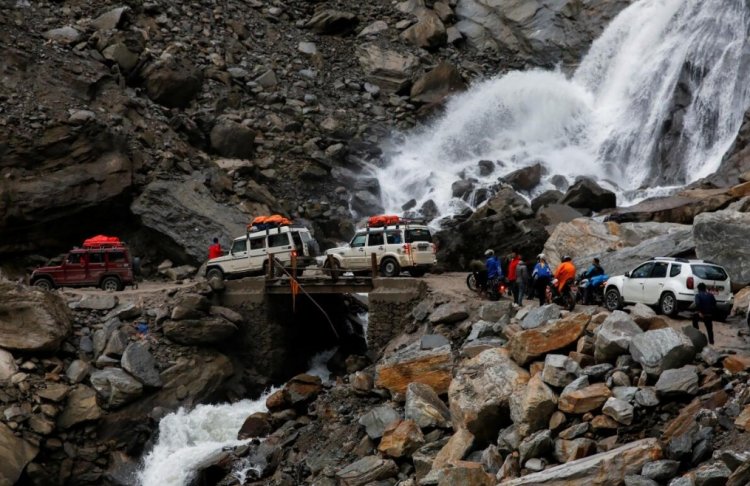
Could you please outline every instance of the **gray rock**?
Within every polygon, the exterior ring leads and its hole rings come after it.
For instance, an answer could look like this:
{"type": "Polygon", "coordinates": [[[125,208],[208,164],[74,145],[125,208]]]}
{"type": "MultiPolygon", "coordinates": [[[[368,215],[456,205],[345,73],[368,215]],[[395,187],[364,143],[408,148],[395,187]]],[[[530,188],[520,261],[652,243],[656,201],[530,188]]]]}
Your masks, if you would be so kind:
{"type": "Polygon", "coordinates": [[[353,31],[358,24],[359,20],[355,14],[331,9],[326,9],[316,13],[304,26],[319,34],[334,35],[344,35],[353,31]]]}
{"type": "Polygon", "coordinates": [[[631,425],[634,417],[634,409],[631,404],[618,398],[610,397],[605,403],[602,410],[604,414],[612,418],[623,425],[631,425]]]}
{"type": "Polygon", "coordinates": [[[503,180],[512,186],[516,191],[529,191],[539,185],[543,171],[543,167],[541,163],[537,163],[532,165],[516,170],[504,176],[503,180]]]}
{"type": "Polygon", "coordinates": [[[607,363],[602,363],[600,364],[594,365],[583,368],[582,374],[589,377],[593,379],[602,379],[615,367],[611,364],[607,363]]]}
{"type": "Polygon", "coordinates": [[[676,475],[680,465],[679,461],[669,460],[659,460],[648,463],[644,465],[641,474],[644,477],[658,481],[665,481],[674,478],[676,475]]]}
{"type": "Polygon", "coordinates": [[[71,332],[72,321],[70,312],[67,306],[60,296],[55,293],[41,291],[23,286],[18,286],[13,282],[0,280],[0,347],[12,351],[33,352],[56,351],[71,332]],[[23,331],[19,332],[20,327],[23,331]]]}
{"type": "Polygon", "coordinates": [[[694,472],[695,476],[695,482],[696,486],[721,486],[726,485],[728,480],[732,473],[724,463],[720,462],[716,462],[712,464],[705,464],[701,466],[694,472]]]}
{"type": "Polygon", "coordinates": [[[418,481],[425,477],[431,470],[435,458],[449,440],[450,438],[446,437],[427,444],[416,451],[412,456],[417,479],[418,481]]]}
{"type": "Polygon", "coordinates": [[[358,48],[357,55],[359,62],[366,74],[369,81],[378,86],[384,91],[391,92],[396,92],[407,86],[419,65],[419,60],[411,54],[403,54],[390,50],[386,50],[374,44],[365,44],[358,48]]]}
{"type": "Polygon", "coordinates": [[[91,374],[91,381],[92,385],[100,396],[106,401],[109,408],[117,408],[128,403],[133,401],[142,395],[143,391],[143,387],[141,383],[124,371],[118,368],[108,368],[103,370],[95,372],[91,374]]]}
{"type": "Polygon", "coordinates": [[[519,433],[519,428],[515,425],[504,428],[499,431],[497,439],[498,449],[502,454],[509,454],[517,450],[520,446],[522,439],[523,439],[519,433]]]}
{"type": "Polygon", "coordinates": [[[660,402],[657,395],[655,390],[651,387],[646,387],[638,390],[635,395],[635,400],[638,405],[644,407],[652,407],[657,406],[660,402]]]}
{"type": "Polygon", "coordinates": [[[659,483],[651,479],[638,475],[629,475],[624,477],[624,482],[625,486],[659,486],[659,483]]]}
{"type": "Polygon", "coordinates": [[[550,304],[532,309],[524,318],[521,323],[521,327],[525,329],[531,329],[536,328],[546,323],[551,320],[558,319],[561,313],[561,308],[555,304],[550,304]]]}
{"type": "Polygon", "coordinates": [[[668,370],[661,374],[655,386],[656,392],[661,396],[695,395],[698,391],[699,379],[695,366],[689,365],[681,368],[673,369],[668,370]]]}
{"type": "Polygon", "coordinates": [[[128,7],[116,7],[118,8],[111,9],[92,20],[91,25],[98,30],[109,30],[116,29],[124,19],[127,12],[131,9],[128,7]]]}
{"type": "Polygon", "coordinates": [[[563,389],[562,393],[571,393],[571,392],[583,389],[589,386],[590,382],[588,376],[584,375],[576,379],[569,384],[563,389]]]}
{"type": "Polygon", "coordinates": [[[142,383],[147,386],[152,387],[161,387],[163,383],[159,373],[156,368],[156,363],[153,357],[147,348],[143,343],[131,343],[126,349],[122,356],[121,362],[122,368],[132,375],[142,383]]]}
{"type": "Polygon", "coordinates": [[[70,382],[74,384],[79,383],[85,379],[88,375],[91,369],[90,364],[81,360],[74,360],[69,366],[66,371],[66,375],[70,382]]]}
{"type": "Polygon", "coordinates": [[[371,36],[377,35],[388,30],[388,25],[385,21],[377,20],[368,25],[364,28],[358,33],[358,37],[362,37],[371,36]]]}
{"type": "Polygon", "coordinates": [[[590,429],[590,424],[587,422],[584,422],[574,425],[573,425],[562,431],[558,435],[559,438],[567,440],[571,440],[581,436],[587,433],[590,429]]]}
{"type": "Polygon", "coordinates": [[[692,477],[688,476],[683,476],[683,477],[672,479],[668,484],[668,486],[695,486],[695,482],[693,481],[692,477]]]}
{"type": "Polygon", "coordinates": [[[71,26],[65,26],[59,28],[48,30],[42,34],[44,38],[62,44],[70,44],[78,42],[80,40],[81,36],[80,32],[71,26]]]}
{"type": "Polygon", "coordinates": [[[612,388],[612,392],[614,397],[618,399],[630,403],[634,403],[635,397],[639,390],[639,387],[625,386],[617,386],[612,388]]]}
{"type": "Polygon", "coordinates": [[[695,350],[691,341],[686,335],[671,328],[665,328],[645,332],[632,338],[630,348],[630,352],[634,360],[642,365],[644,370],[651,375],[659,375],[665,370],[678,368],[690,362],[695,355],[695,350]]]}
{"type": "Polygon", "coordinates": [[[311,42],[299,42],[298,47],[298,52],[308,55],[313,55],[318,53],[317,48],[315,43],[311,42]]]}
{"type": "Polygon", "coordinates": [[[344,484],[355,486],[363,486],[367,484],[374,484],[376,481],[390,478],[394,476],[398,473],[398,467],[394,461],[389,459],[384,459],[377,456],[367,456],[345,467],[336,473],[336,477],[344,484]]]}
{"type": "Polygon", "coordinates": [[[272,88],[278,85],[278,80],[273,70],[268,70],[262,74],[254,80],[257,84],[267,89],[272,88]]]}
{"type": "Polygon", "coordinates": [[[105,356],[112,358],[120,358],[128,345],[128,336],[123,330],[117,330],[112,333],[102,354],[105,356]]]}
{"type": "Polygon", "coordinates": [[[707,336],[700,331],[701,330],[695,328],[691,325],[686,325],[681,328],[682,333],[684,333],[691,341],[695,350],[700,353],[708,344],[707,336]]]}
{"type": "Polygon", "coordinates": [[[723,355],[717,351],[712,347],[707,346],[703,348],[700,354],[701,358],[704,362],[710,366],[716,365],[723,357],[723,355]]]}
{"type": "Polygon", "coordinates": [[[549,354],[546,356],[542,375],[542,379],[545,383],[557,387],[564,387],[568,385],[576,379],[580,373],[580,369],[578,363],[565,355],[549,354]]]}
{"type": "Polygon", "coordinates": [[[512,302],[501,300],[502,301],[488,302],[483,304],[479,310],[479,318],[486,321],[497,322],[507,317],[510,317],[513,311],[512,302]]]}
{"type": "Polygon", "coordinates": [[[428,320],[433,324],[439,324],[441,323],[450,324],[462,321],[468,317],[468,313],[465,305],[454,302],[449,302],[442,304],[433,311],[428,320]]]}
{"type": "Polygon", "coordinates": [[[401,415],[388,405],[382,405],[374,408],[359,418],[358,423],[365,427],[367,435],[372,439],[378,439],[382,437],[387,426],[396,421],[401,420],[401,415]]]}
{"type": "Polygon", "coordinates": [[[701,213],[694,218],[693,233],[698,258],[710,260],[724,267],[727,271],[734,285],[745,285],[750,284],[750,260],[742,250],[750,235],[750,213],[728,210],[701,213]]]}
{"type": "Polygon", "coordinates": [[[450,344],[449,340],[443,336],[438,334],[428,334],[423,336],[420,341],[420,349],[425,350],[436,349],[450,344]]]}
{"type": "MultiPolygon", "coordinates": [[[[694,249],[695,245],[693,240],[691,227],[687,225],[671,225],[670,230],[663,234],[643,241],[634,246],[622,248],[612,252],[601,254],[600,262],[610,275],[618,275],[632,270],[641,263],[651,258],[655,255],[666,256],[677,256],[689,252],[694,249]]],[[[576,259],[574,263],[579,263],[576,259]]]]}
{"type": "Polygon", "coordinates": [[[600,325],[596,332],[595,347],[595,359],[599,362],[606,362],[611,361],[621,355],[627,354],[630,346],[631,340],[636,336],[643,333],[641,329],[629,315],[621,311],[615,311],[600,325]]]}
{"type": "Polygon", "coordinates": [[[251,128],[231,120],[227,119],[220,119],[213,127],[210,133],[211,148],[221,155],[225,157],[244,159],[252,158],[254,154],[254,142],[256,134],[251,128]]]}
{"type": "Polygon", "coordinates": [[[523,440],[519,446],[520,461],[524,463],[529,459],[544,456],[553,449],[553,444],[551,431],[547,430],[543,430],[535,433],[523,440]]]}
{"type": "Polygon", "coordinates": [[[527,461],[524,465],[525,468],[532,472],[538,472],[544,469],[546,465],[546,461],[542,459],[538,458],[532,458],[527,461]]]}
{"type": "Polygon", "coordinates": [[[614,193],[608,190],[601,188],[593,179],[583,177],[579,179],[574,185],[569,188],[560,203],[575,208],[589,209],[595,211],[616,207],[616,197],[614,193]]]}
{"type": "Polygon", "coordinates": [[[188,345],[207,345],[225,341],[234,335],[238,329],[236,325],[221,317],[215,316],[211,316],[205,318],[193,320],[169,321],[164,324],[163,331],[165,336],[176,343],[188,345]]]}
{"type": "Polygon", "coordinates": [[[449,409],[429,385],[414,382],[409,384],[406,395],[405,410],[405,418],[413,420],[420,428],[433,427],[440,427],[447,428],[451,426],[451,418],[449,409]]]}
{"type": "MultiPolygon", "coordinates": [[[[145,81],[146,92],[153,101],[170,108],[186,108],[196,95],[200,92],[203,81],[203,73],[201,69],[197,68],[186,58],[175,56],[161,58],[156,62],[147,66],[141,73],[145,81]]],[[[220,233],[207,233],[211,234],[222,234],[220,233]]]]}
{"type": "Polygon", "coordinates": [[[142,315],[143,309],[131,302],[124,302],[119,304],[107,314],[104,318],[105,321],[115,318],[122,320],[134,319],[142,315]]]}

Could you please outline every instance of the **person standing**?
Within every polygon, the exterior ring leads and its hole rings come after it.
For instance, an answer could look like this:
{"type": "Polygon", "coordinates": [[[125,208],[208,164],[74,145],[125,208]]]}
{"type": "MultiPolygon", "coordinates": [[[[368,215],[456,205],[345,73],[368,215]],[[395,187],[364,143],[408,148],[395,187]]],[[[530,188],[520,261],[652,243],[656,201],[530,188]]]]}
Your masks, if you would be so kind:
{"type": "Polygon", "coordinates": [[[537,291],[537,295],[541,306],[545,305],[546,301],[546,289],[550,282],[552,275],[551,270],[544,254],[539,254],[537,258],[538,262],[535,266],[533,272],[535,279],[535,286],[537,291]]]}
{"type": "Polygon", "coordinates": [[[528,268],[523,260],[519,257],[519,262],[515,268],[516,274],[516,289],[515,302],[518,306],[522,306],[523,302],[523,298],[527,287],[529,283],[529,275],[528,268]]]}
{"type": "Polygon", "coordinates": [[[214,238],[213,243],[209,246],[208,259],[210,260],[222,256],[223,252],[218,238],[214,238]]]}
{"type": "Polygon", "coordinates": [[[694,299],[696,311],[692,317],[692,324],[695,329],[699,329],[699,321],[702,320],[706,328],[709,344],[714,345],[713,323],[712,320],[713,315],[716,311],[716,301],[713,295],[707,291],[705,283],[700,282],[697,287],[698,292],[696,294],[694,299]]]}
{"type": "Polygon", "coordinates": [[[517,271],[517,267],[521,259],[519,253],[519,252],[516,248],[512,248],[512,257],[508,267],[508,276],[507,276],[509,284],[513,297],[515,303],[518,299],[517,271]]]}

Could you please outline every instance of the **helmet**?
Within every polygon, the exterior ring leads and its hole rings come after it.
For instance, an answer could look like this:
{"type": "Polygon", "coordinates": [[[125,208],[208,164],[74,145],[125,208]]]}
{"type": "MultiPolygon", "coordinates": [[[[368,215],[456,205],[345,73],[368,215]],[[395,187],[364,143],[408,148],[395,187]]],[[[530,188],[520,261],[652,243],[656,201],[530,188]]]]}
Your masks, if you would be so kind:
{"type": "Polygon", "coordinates": [[[491,249],[487,249],[484,254],[485,256],[489,256],[494,255],[494,251],[491,249]]]}
{"type": "Polygon", "coordinates": [[[565,262],[570,261],[573,259],[569,256],[566,255],[562,257],[562,261],[565,262]]]}
{"type": "Polygon", "coordinates": [[[537,259],[545,259],[546,261],[546,255],[543,253],[541,253],[537,255],[537,259]]]}

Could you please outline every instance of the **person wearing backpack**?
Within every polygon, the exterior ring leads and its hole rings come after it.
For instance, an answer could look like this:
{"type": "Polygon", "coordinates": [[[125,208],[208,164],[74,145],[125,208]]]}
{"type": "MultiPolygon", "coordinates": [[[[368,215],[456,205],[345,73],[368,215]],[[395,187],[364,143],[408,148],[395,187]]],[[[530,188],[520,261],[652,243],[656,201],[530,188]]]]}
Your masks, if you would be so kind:
{"type": "Polygon", "coordinates": [[[535,286],[541,307],[546,304],[546,289],[550,282],[552,277],[552,272],[549,265],[546,260],[546,256],[542,253],[537,256],[538,262],[535,266],[533,272],[535,279],[535,286]]]}

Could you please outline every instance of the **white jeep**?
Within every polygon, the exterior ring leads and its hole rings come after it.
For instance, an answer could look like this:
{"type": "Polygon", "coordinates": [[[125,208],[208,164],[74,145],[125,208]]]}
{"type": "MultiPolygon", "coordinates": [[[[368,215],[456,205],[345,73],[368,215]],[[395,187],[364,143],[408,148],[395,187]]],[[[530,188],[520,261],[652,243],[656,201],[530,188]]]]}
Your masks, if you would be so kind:
{"type": "Polygon", "coordinates": [[[665,315],[674,316],[680,312],[689,308],[693,302],[699,283],[704,283],[717,300],[717,320],[724,320],[731,310],[733,303],[730,278],[724,267],[702,260],[690,260],[679,258],[658,257],[643,263],[633,270],[622,275],[609,278],[605,285],[605,306],[611,311],[618,309],[627,304],[641,303],[652,306],[665,315]]]}
{"type": "Polygon", "coordinates": [[[351,271],[355,273],[366,273],[371,267],[372,255],[376,255],[377,266],[383,276],[390,277],[398,276],[403,271],[407,271],[412,277],[421,277],[437,263],[435,246],[432,242],[432,236],[428,227],[422,224],[415,224],[403,223],[374,228],[370,227],[358,230],[348,245],[327,250],[323,269],[340,269],[344,271],[351,271]]]}
{"type": "Polygon", "coordinates": [[[318,250],[318,246],[307,228],[294,226],[280,226],[275,228],[249,232],[245,235],[234,239],[227,255],[208,260],[206,268],[206,278],[210,280],[214,278],[224,279],[235,278],[262,273],[268,273],[269,254],[273,256],[286,266],[290,265],[293,253],[297,257],[298,275],[303,273],[305,266],[314,265],[318,250]]]}

